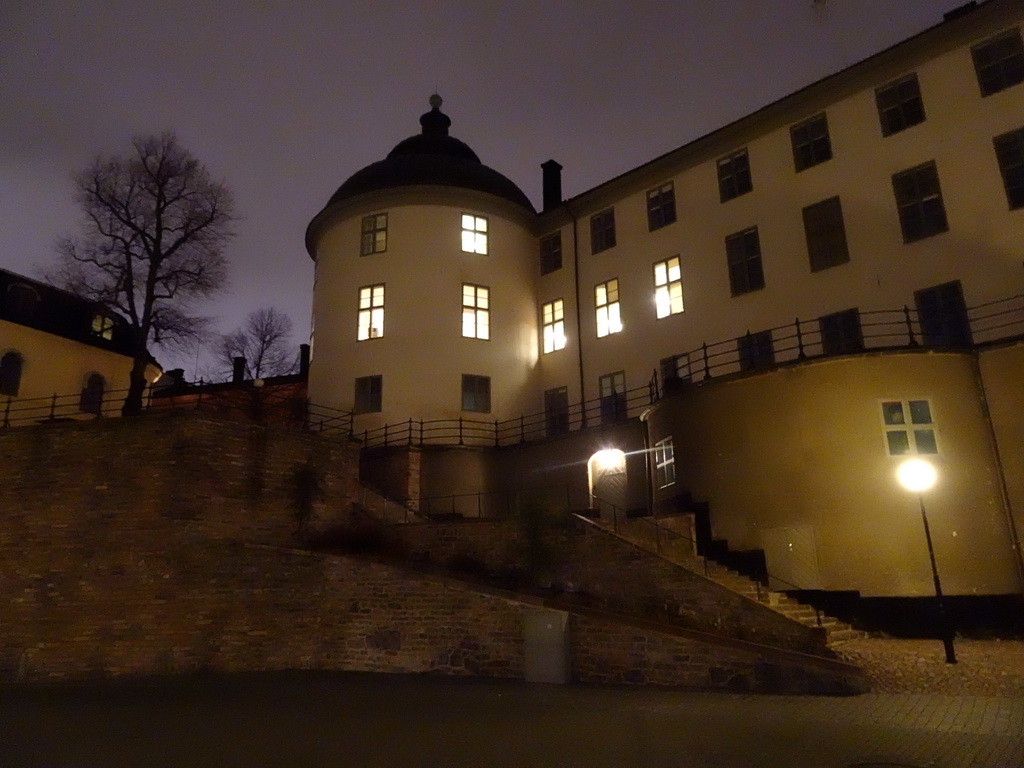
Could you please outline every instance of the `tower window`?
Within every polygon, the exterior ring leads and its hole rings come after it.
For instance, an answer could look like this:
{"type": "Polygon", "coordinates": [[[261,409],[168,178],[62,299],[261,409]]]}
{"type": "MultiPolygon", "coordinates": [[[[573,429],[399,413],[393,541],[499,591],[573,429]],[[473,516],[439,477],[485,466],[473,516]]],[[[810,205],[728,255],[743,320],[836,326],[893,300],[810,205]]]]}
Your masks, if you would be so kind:
{"type": "Polygon", "coordinates": [[[359,288],[359,304],[357,337],[358,341],[382,337],[384,333],[384,284],[379,284],[359,288]]]}
{"type": "Polygon", "coordinates": [[[14,397],[18,396],[23,365],[23,358],[18,352],[10,351],[0,357],[0,395],[14,397]]]}
{"type": "Polygon", "coordinates": [[[102,313],[95,313],[92,318],[91,329],[91,335],[102,339],[109,340],[113,338],[114,321],[111,317],[102,313]]]}
{"type": "Polygon", "coordinates": [[[490,377],[476,375],[462,374],[462,410],[483,413],[491,413],[491,400],[490,377]]]}
{"type": "Polygon", "coordinates": [[[557,231],[540,239],[540,267],[542,275],[550,273],[559,269],[562,267],[562,255],[561,232],[557,231]]]}
{"type": "Polygon", "coordinates": [[[662,318],[683,312],[683,303],[680,261],[679,257],[674,257],[654,264],[655,299],[657,318],[662,318]]]}
{"type": "Polygon", "coordinates": [[[380,213],[363,217],[362,224],[360,255],[365,256],[385,252],[387,245],[387,213],[380,213]]]}
{"type": "Polygon", "coordinates": [[[469,284],[462,284],[462,336],[468,338],[489,339],[489,291],[487,287],[469,284]]]}
{"type": "Polygon", "coordinates": [[[105,391],[105,380],[103,376],[95,372],[89,376],[80,396],[80,411],[98,416],[102,415],[103,402],[105,391]]]}
{"type": "Polygon", "coordinates": [[[948,227],[935,162],[929,162],[894,175],[892,181],[904,242],[908,243],[947,231],[948,227]]]}
{"type": "Polygon", "coordinates": [[[380,412],[382,408],[382,376],[377,374],[372,376],[359,377],[355,379],[354,406],[354,412],[358,414],[376,412],[380,412]]]}
{"type": "Polygon", "coordinates": [[[1024,81],[1024,48],[1019,29],[1015,28],[982,43],[972,48],[972,56],[982,97],[994,94],[1024,81]]]}
{"type": "Polygon", "coordinates": [[[597,334],[599,338],[622,331],[623,326],[621,320],[617,279],[613,279],[595,286],[595,295],[597,334]]]}
{"type": "Polygon", "coordinates": [[[674,455],[674,445],[672,437],[667,437],[662,440],[654,443],[655,475],[657,487],[662,488],[674,484],[676,477],[674,455]]]}
{"type": "Polygon", "coordinates": [[[671,181],[647,192],[647,207],[649,231],[653,231],[676,221],[676,211],[674,193],[674,188],[671,181]]]}
{"type": "Polygon", "coordinates": [[[462,214],[462,233],[461,237],[462,243],[462,251],[470,253],[488,254],[488,218],[469,214],[462,214]]]}
{"type": "Polygon", "coordinates": [[[998,163],[1004,184],[1007,200],[1011,209],[1024,207],[1024,127],[1007,133],[994,138],[994,145],[998,163]]]}
{"type": "Polygon", "coordinates": [[[616,238],[614,212],[614,208],[610,208],[591,217],[591,248],[592,255],[616,246],[616,238]]]}
{"type": "Polygon", "coordinates": [[[764,279],[757,226],[726,237],[726,246],[730,285],[732,295],[736,296],[764,288],[764,279]]]}
{"type": "Polygon", "coordinates": [[[802,212],[811,271],[816,272],[848,262],[849,256],[840,197],[833,197],[804,208],[802,212]]]}
{"type": "Polygon", "coordinates": [[[882,135],[889,136],[925,121],[925,114],[917,76],[913,73],[876,90],[876,104],[880,119],[882,135]]]}
{"type": "Polygon", "coordinates": [[[936,432],[929,400],[907,400],[903,401],[887,401],[880,403],[887,450],[890,455],[923,454],[938,454],[936,432]]]}
{"type": "Polygon", "coordinates": [[[566,345],[566,340],[564,326],[564,307],[562,298],[542,305],[543,352],[548,353],[563,349],[566,345]]]}
{"type": "Polygon", "coordinates": [[[832,158],[832,152],[826,115],[822,113],[791,127],[791,139],[796,172],[801,171],[824,162],[832,158]]]}
{"type": "Polygon", "coordinates": [[[720,199],[722,203],[752,191],[752,182],[747,149],[744,148],[718,160],[717,167],[720,192],[720,199]]]}

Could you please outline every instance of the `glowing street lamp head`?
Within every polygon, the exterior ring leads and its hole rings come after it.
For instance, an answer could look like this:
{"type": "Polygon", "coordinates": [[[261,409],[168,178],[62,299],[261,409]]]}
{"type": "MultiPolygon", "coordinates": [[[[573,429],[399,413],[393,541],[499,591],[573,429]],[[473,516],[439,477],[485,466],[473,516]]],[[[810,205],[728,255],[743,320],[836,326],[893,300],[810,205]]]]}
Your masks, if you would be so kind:
{"type": "Polygon", "coordinates": [[[596,466],[603,471],[618,470],[625,467],[625,455],[621,450],[615,449],[604,449],[595,453],[592,458],[596,466]]]}
{"type": "Polygon", "coordinates": [[[930,489],[935,483],[937,479],[937,472],[934,466],[925,460],[916,458],[904,461],[897,469],[897,479],[906,490],[917,493],[922,493],[930,489]]]}

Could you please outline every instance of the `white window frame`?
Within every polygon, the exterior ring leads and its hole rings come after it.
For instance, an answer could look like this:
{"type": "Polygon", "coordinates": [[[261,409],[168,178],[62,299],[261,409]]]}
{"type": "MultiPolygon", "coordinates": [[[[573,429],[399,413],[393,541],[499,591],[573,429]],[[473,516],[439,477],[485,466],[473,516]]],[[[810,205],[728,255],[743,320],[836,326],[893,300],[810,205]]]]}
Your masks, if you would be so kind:
{"type": "Polygon", "coordinates": [[[488,221],[486,217],[463,213],[461,217],[462,226],[461,239],[462,252],[488,254],[488,221]]]}
{"type": "Polygon", "coordinates": [[[676,479],[673,438],[670,436],[654,443],[655,477],[658,488],[664,488],[674,484],[676,479]]]}
{"type": "Polygon", "coordinates": [[[543,350],[545,354],[566,348],[566,341],[564,322],[564,300],[560,298],[542,305],[543,350]]]}
{"type": "Polygon", "coordinates": [[[465,283],[462,286],[462,337],[486,340],[490,339],[489,306],[489,287],[465,283]]]}
{"type": "Polygon", "coordinates": [[[388,214],[384,212],[366,216],[362,218],[360,249],[360,256],[366,256],[386,252],[387,246],[388,214]]]}
{"type": "Polygon", "coordinates": [[[361,341],[383,337],[384,333],[384,305],[385,283],[359,287],[359,306],[357,328],[357,340],[361,341]]]}
{"type": "Polygon", "coordinates": [[[600,338],[623,331],[623,327],[621,319],[618,284],[617,277],[595,286],[595,301],[597,332],[597,337],[600,338]]]}
{"type": "Polygon", "coordinates": [[[899,457],[917,455],[937,455],[939,451],[939,442],[933,403],[929,398],[922,397],[904,398],[906,399],[891,398],[878,401],[880,419],[882,426],[885,448],[887,455],[899,457]],[[924,403],[927,408],[930,421],[915,421],[911,405],[924,403]],[[887,419],[887,406],[899,404],[901,408],[901,421],[889,423],[887,419]],[[907,450],[894,452],[892,439],[890,435],[895,433],[903,433],[907,450]]]}
{"type": "Polygon", "coordinates": [[[668,259],[653,264],[655,288],[655,301],[657,318],[661,319],[684,311],[682,288],[680,259],[677,255],[668,259]]]}

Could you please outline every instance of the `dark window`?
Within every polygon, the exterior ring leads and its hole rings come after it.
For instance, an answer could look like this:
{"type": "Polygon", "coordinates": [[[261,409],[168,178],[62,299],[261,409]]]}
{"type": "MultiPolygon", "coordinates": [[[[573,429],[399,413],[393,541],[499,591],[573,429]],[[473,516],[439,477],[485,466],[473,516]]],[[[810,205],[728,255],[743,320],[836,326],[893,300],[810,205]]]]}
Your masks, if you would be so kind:
{"type": "Polygon", "coordinates": [[[759,242],[758,229],[754,227],[726,237],[726,245],[730,284],[732,295],[735,296],[763,288],[764,280],[759,242]]]}
{"type": "Polygon", "coordinates": [[[8,286],[5,305],[12,316],[22,319],[31,318],[39,301],[39,297],[36,291],[28,285],[21,283],[16,283],[8,286]]]}
{"type": "Polygon", "coordinates": [[[4,395],[10,397],[14,397],[18,396],[23,364],[23,359],[19,353],[11,351],[4,354],[0,360],[0,395],[4,395]]]}
{"type": "Polygon", "coordinates": [[[358,414],[365,413],[380,412],[382,408],[382,375],[374,375],[373,376],[359,377],[355,379],[354,412],[358,414]]]}
{"type": "Polygon", "coordinates": [[[839,197],[833,197],[803,209],[803,219],[811,272],[816,272],[848,262],[849,257],[842,210],[839,197]]]}
{"type": "Polygon", "coordinates": [[[737,340],[740,369],[746,371],[771,367],[774,363],[774,353],[771,335],[771,331],[762,331],[755,333],[748,333],[737,340]]]}
{"type": "Polygon", "coordinates": [[[721,203],[725,202],[753,190],[747,150],[745,148],[718,160],[717,164],[721,203]]]}
{"type": "Polygon", "coordinates": [[[591,245],[593,254],[606,250],[616,245],[614,209],[610,208],[591,217],[591,245]]]}
{"type": "Polygon", "coordinates": [[[562,253],[561,234],[560,231],[547,235],[540,240],[540,264],[541,274],[547,274],[562,268],[562,253]]]}
{"type": "Polygon", "coordinates": [[[653,231],[676,221],[676,213],[673,183],[669,182],[661,186],[647,192],[647,209],[649,230],[653,231]]]}
{"type": "Polygon", "coordinates": [[[854,308],[826,315],[819,318],[819,327],[822,347],[824,355],[838,355],[854,353],[863,350],[863,339],[860,318],[858,310],[854,308]]]}
{"type": "Polygon", "coordinates": [[[960,281],[955,281],[916,291],[914,295],[924,345],[935,346],[969,347],[972,343],[972,338],[966,305],[960,281]]]}
{"type": "Polygon", "coordinates": [[[892,180],[904,242],[909,243],[946,231],[948,227],[935,162],[929,162],[894,175],[892,180]]]}
{"type": "Polygon", "coordinates": [[[365,256],[386,251],[387,243],[387,213],[381,213],[363,217],[360,255],[365,256]]]}
{"type": "Polygon", "coordinates": [[[599,376],[599,389],[601,424],[608,424],[625,419],[627,415],[627,399],[625,385],[624,370],[599,376]]]}
{"type": "Polygon", "coordinates": [[[790,128],[795,167],[797,172],[801,171],[831,159],[832,153],[826,115],[822,113],[790,128]]]}
{"type": "Polygon", "coordinates": [[[485,376],[462,374],[462,410],[483,413],[491,412],[490,378],[485,376]]]}
{"type": "Polygon", "coordinates": [[[86,413],[90,413],[98,416],[102,415],[103,401],[105,390],[105,380],[103,376],[99,374],[91,374],[88,378],[85,387],[82,389],[80,397],[80,410],[86,413]]]}
{"type": "Polygon", "coordinates": [[[691,380],[691,370],[689,353],[684,353],[660,359],[660,367],[663,385],[666,394],[678,390],[682,382],[691,380]]]}
{"type": "Polygon", "coordinates": [[[971,48],[978,81],[982,96],[987,96],[998,92],[1024,81],[1024,48],[1019,29],[1014,29],[971,48]]]}
{"type": "Polygon", "coordinates": [[[1008,202],[1011,210],[1024,206],[1024,127],[999,136],[994,139],[994,146],[1008,202]]]}
{"type": "Polygon", "coordinates": [[[569,408],[567,388],[561,387],[545,391],[544,396],[546,429],[548,437],[569,433],[569,408]]]}
{"type": "Polygon", "coordinates": [[[916,74],[911,74],[876,90],[876,102],[883,136],[888,136],[925,121],[925,113],[916,74]]]}

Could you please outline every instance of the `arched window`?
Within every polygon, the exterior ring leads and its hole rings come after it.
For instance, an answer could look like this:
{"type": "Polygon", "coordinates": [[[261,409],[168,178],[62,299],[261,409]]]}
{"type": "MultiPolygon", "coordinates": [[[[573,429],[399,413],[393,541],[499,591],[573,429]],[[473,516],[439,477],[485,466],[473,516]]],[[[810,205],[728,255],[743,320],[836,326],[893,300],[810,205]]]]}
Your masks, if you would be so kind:
{"type": "Polygon", "coordinates": [[[105,380],[102,375],[95,373],[88,377],[86,384],[81,393],[80,402],[80,410],[86,413],[90,413],[98,416],[102,415],[103,400],[105,388],[105,380]]]}
{"type": "Polygon", "coordinates": [[[0,359],[0,395],[12,397],[18,396],[23,364],[23,357],[17,352],[11,351],[4,354],[0,359]]]}
{"type": "Polygon", "coordinates": [[[9,313],[17,318],[24,319],[31,318],[40,299],[37,293],[31,286],[21,283],[15,283],[8,287],[5,299],[5,306],[9,313]]]}

